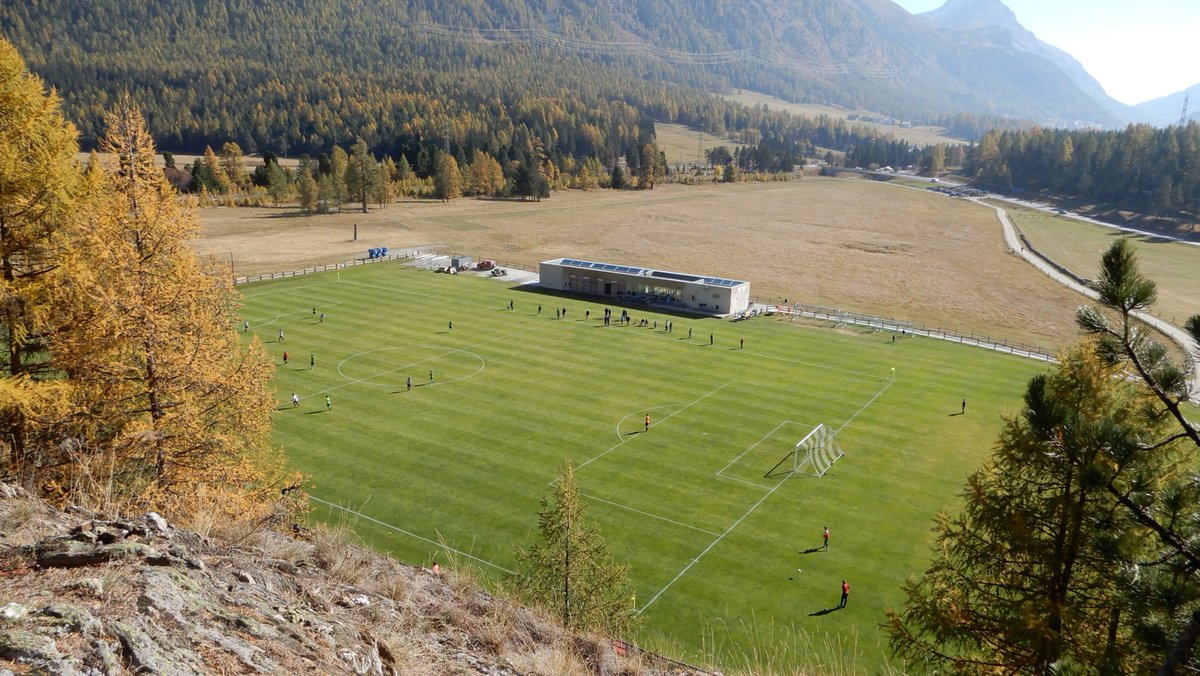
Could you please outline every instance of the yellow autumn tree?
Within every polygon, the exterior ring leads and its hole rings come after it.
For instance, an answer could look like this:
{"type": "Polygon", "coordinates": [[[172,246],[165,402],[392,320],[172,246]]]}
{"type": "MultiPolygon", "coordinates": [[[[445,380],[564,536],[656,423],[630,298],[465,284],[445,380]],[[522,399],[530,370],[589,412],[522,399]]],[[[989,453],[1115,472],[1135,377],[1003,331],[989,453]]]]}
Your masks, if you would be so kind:
{"type": "Polygon", "coordinates": [[[62,299],[63,306],[91,306],[91,314],[55,344],[56,351],[76,390],[81,412],[76,428],[85,456],[67,466],[61,485],[84,495],[95,494],[87,486],[107,487],[107,498],[121,508],[154,507],[180,518],[215,511],[238,517],[279,508],[280,489],[294,482],[284,475],[282,457],[270,440],[270,415],[274,405],[267,386],[271,365],[260,343],[242,348],[234,328],[235,294],[228,276],[205,276],[187,242],[199,232],[197,215],[185,209],[153,161],[155,149],[140,112],[126,100],[107,119],[107,133],[100,146],[114,161],[105,174],[88,173],[92,220],[84,247],[93,272],[62,299]]]}
{"type": "Polygon", "coordinates": [[[46,344],[62,325],[51,299],[51,288],[64,283],[61,258],[71,245],[75,213],[74,191],[78,176],[74,155],[78,150],[76,130],[62,116],[58,97],[52,92],[47,93],[41,80],[30,73],[14,46],[0,38],[0,344],[0,448],[4,448],[3,474],[34,489],[41,481],[40,470],[54,463],[42,452],[55,437],[55,427],[66,412],[69,385],[60,378],[46,344]]]}

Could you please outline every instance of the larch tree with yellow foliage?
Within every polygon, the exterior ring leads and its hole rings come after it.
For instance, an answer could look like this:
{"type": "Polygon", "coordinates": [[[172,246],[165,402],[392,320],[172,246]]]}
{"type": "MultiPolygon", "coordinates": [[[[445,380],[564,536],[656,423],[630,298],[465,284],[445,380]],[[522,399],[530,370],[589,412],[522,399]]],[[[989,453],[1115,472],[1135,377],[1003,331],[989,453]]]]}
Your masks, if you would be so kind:
{"type": "Polygon", "coordinates": [[[77,388],[81,412],[76,432],[89,441],[90,462],[80,460],[70,464],[70,485],[108,485],[117,505],[155,507],[181,516],[223,507],[232,515],[246,511],[248,504],[267,505],[275,498],[284,479],[282,457],[270,441],[270,413],[275,407],[267,387],[271,366],[259,342],[243,349],[233,326],[237,301],[229,278],[205,275],[188,243],[200,228],[195,213],[185,210],[153,160],[155,149],[140,112],[126,101],[107,118],[108,131],[101,147],[115,162],[106,173],[88,172],[87,181],[92,222],[80,250],[86,251],[93,271],[62,304],[93,306],[89,321],[79,323],[55,345],[58,357],[77,388]]]}
{"type": "Polygon", "coordinates": [[[3,475],[34,489],[41,480],[40,470],[52,463],[42,452],[54,438],[54,425],[66,414],[68,385],[60,378],[47,344],[63,326],[51,299],[53,288],[64,283],[63,256],[71,244],[75,222],[74,190],[79,177],[74,158],[78,148],[76,130],[62,117],[58,97],[52,92],[47,94],[40,79],[31,74],[12,44],[0,39],[0,345],[0,447],[4,448],[3,475]]]}

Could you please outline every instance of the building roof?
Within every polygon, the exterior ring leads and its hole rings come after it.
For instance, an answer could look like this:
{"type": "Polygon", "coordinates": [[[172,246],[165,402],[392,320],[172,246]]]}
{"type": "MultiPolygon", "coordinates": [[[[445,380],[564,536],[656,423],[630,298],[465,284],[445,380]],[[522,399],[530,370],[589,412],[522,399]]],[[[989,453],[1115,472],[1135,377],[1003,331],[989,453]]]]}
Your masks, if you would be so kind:
{"type": "Polygon", "coordinates": [[[744,281],[704,276],[614,264],[581,260],[568,258],[561,258],[544,262],[569,267],[619,273],[636,276],[646,276],[679,281],[734,288],[748,283],[744,281]]]}

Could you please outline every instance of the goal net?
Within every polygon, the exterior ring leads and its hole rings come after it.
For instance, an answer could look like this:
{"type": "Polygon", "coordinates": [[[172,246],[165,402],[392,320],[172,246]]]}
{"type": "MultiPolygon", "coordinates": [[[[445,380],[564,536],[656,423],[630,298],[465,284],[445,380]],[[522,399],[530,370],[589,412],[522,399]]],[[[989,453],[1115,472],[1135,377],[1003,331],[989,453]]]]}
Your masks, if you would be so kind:
{"type": "Polygon", "coordinates": [[[836,441],[834,432],[823,424],[819,424],[794,446],[793,450],[764,475],[765,478],[792,473],[799,473],[817,477],[823,477],[831,466],[844,455],[836,441]]]}

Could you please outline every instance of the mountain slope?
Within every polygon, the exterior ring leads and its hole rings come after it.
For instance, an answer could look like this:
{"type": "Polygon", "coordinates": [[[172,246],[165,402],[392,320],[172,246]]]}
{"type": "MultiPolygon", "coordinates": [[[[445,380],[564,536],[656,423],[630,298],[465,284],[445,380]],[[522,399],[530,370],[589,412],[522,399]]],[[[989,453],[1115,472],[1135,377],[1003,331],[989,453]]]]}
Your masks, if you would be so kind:
{"type": "Polygon", "coordinates": [[[97,136],[106,102],[126,90],[146,109],[153,131],[163,147],[198,150],[220,139],[237,138],[245,147],[314,152],[364,136],[374,149],[416,156],[416,145],[441,136],[447,119],[457,120],[451,131],[467,145],[478,146],[477,138],[513,138],[529,120],[565,119],[558,150],[567,155],[611,157],[645,141],[654,119],[679,122],[717,132],[746,125],[745,115],[697,94],[741,87],[789,99],[873,110],[904,119],[931,119],[950,113],[1009,116],[1049,124],[1111,124],[1116,121],[1048,60],[1017,48],[979,29],[941,28],[910,15],[889,0],[696,0],[684,4],[671,0],[561,0],[550,6],[539,0],[391,0],[299,0],[285,5],[244,0],[168,0],[134,4],[121,0],[66,0],[54,3],[5,3],[0,6],[0,33],[15,43],[32,68],[63,93],[66,111],[80,127],[86,144],[97,136]],[[632,107],[634,121],[621,119],[630,112],[610,109],[615,100],[632,107]],[[585,123],[606,132],[604,138],[582,133],[585,123]],[[537,107],[564,108],[551,116],[537,107]]]}
{"type": "MultiPolygon", "coordinates": [[[[916,16],[940,29],[954,31],[967,35],[979,45],[992,45],[1006,51],[1019,53],[1045,60],[1070,81],[1076,89],[1095,103],[1110,117],[1103,120],[1107,123],[1128,121],[1135,116],[1132,108],[1108,96],[1099,82],[1092,77],[1075,58],[1058,48],[1043,42],[1018,22],[1012,11],[999,0],[948,0],[942,7],[916,16]]],[[[1040,70],[1046,68],[1032,59],[1025,62],[1029,68],[1040,70]]],[[[1067,96],[1076,94],[1068,88],[1067,96]]]]}
{"type": "Polygon", "coordinates": [[[1188,104],[1187,120],[1200,120],[1200,82],[1185,90],[1138,104],[1134,107],[1137,120],[1160,126],[1178,124],[1186,96],[1188,104]]]}

